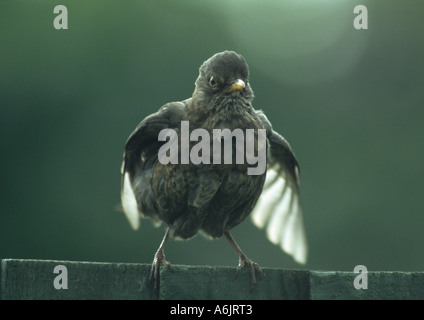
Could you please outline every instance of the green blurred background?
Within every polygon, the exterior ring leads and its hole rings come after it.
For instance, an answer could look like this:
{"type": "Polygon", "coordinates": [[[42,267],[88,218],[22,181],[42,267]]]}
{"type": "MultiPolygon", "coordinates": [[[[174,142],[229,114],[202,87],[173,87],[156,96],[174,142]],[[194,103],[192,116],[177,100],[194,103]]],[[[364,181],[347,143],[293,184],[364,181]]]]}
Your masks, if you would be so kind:
{"type": "MultiPolygon", "coordinates": [[[[300,163],[302,175],[301,191],[310,250],[307,266],[297,265],[248,220],[234,229],[233,234],[247,255],[264,267],[303,268],[318,270],[351,270],[360,263],[372,270],[422,270],[424,266],[423,164],[424,150],[424,26],[422,1],[371,0],[281,1],[76,1],[9,1],[0,1],[0,174],[0,258],[23,258],[150,263],[164,233],[164,225],[157,229],[144,219],[138,232],[132,231],[124,215],[115,209],[120,201],[120,168],[124,143],[139,121],[167,102],[188,98],[192,93],[200,64],[216,52],[229,49],[243,54],[250,66],[251,83],[256,95],[253,106],[264,110],[277,130],[291,142],[300,163]],[[58,3],[68,7],[69,30],[55,30],[53,9],[58,3]],[[368,30],[355,30],[353,9],[358,3],[368,7],[368,30]]],[[[237,257],[225,239],[211,241],[199,236],[192,240],[183,242],[170,241],[165,250],[168,260],[175,264],[237,266],[237,257]]]]}

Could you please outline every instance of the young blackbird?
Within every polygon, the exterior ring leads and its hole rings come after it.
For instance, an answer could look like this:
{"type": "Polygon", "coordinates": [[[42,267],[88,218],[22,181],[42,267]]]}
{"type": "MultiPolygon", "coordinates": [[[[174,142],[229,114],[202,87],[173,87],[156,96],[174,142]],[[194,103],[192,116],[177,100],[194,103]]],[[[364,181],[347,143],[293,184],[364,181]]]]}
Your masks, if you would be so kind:
{"type": "MultiPolygon", "coordinates": [[[[271,124],[263,112],[252,107],[253,93],[248,80],[249,72],[247,63],[242,56],[232,51],[224,51],[213,56],[201,65],[192,97],[181,102],[167,103],[155,113],[143,119],[128,139],[125,146],[122,168],[121,198],[124,211],[132,227],[138,230],[140,217],[150,218],[155,224],[166,223],[168,227],[154,258],[150,279],[155,281],[155,287],[159,286],[159,270],[161,265],[171,266],[165,259],[164,246],[169,237],[179,239],[189,239],[199,232],[214,239],[225,235],[239,256],[238,272],[244,267],[248,267],[251,273],[252,288],[256,282],[255,271],[261,272],[260,267],[246,257],[228,232],[251,214],[254,224],[261,228],[266,227],[268,239],[278,245],[300,263],[306,263],[307,246],[299,197],[299,167],[291,147],[283,137],[273,130],[271,124]],[[236,144],[232,146],[233,161],[192,163],[184,163],[173,161],[164,165],[157,154],[165,142],[158,138],[162,129],[173,129],[177,134],[177,142],[184,138],[182,131],[182,121],[188,121],[190,131],[201,128],[213,135],[215,129],[240,129],[244,132],[251,128],[255,130],[256,153],[260,152],[261,145],[258,135],[260,128],[265,133],[266,169],[263,174],[248,174],[249,161],[237,161],[234,155],[241,147],[236,144]]],[[[179,148],[178,161],[190,150],[179,148]]],[[[214,138],[221,144],[222,136],[214,136],[210,143],[212,149],[214,138]]],[[[189,147],[195,145],[190,138],[189,147]]]]}

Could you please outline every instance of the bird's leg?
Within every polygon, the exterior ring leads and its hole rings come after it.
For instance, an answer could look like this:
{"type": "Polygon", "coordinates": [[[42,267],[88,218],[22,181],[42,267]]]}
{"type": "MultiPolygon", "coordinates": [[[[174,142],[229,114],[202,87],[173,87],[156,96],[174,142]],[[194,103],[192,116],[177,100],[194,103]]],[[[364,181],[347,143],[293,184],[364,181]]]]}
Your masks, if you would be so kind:
{"type": "Polygon", "coordinates": [[[163,264],[164,265],[171,269],[171,264],[167,261],[166,261],[164,253],[164,247],[169,237],[170,231],[169,227],[168,227],[164,237],[154,257],[154,258],[150,275],[150,283],[153,279],[155,282],[155,289],[158,290],[159,288],[160,272],[160,268],[163,264]]]}
{"type": "Polygon", "coordinates": [[[253,289],[256,283],[255,270],[257,270],[261,276],[262,272],[260,266],[256,263],[251,260],[244,254],[231,235],[227,230],[225,233],[226,237],[235,250],[239,257],[239,264],[237,268],[236,276],[238,275],[241,270],[245,267],[248,267],[250,271],[251,275],[251,289],[253,289]]]}

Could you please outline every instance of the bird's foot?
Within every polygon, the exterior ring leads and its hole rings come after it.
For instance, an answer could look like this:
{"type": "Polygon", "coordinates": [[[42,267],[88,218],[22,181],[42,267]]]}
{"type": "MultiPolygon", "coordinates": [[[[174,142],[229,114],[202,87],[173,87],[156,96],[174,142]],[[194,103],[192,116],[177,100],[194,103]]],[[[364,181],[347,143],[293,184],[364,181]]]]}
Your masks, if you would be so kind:
{"type": "Polygon", "coordinates": [[[236,278],[237,277],[239,273],[243,268],[247,267],[249,270],[251,274],[251,290],[253,290],[253,289],[256,284],[256,280],[255,271],[256,271],[261,275],[262,275],[262,271],[260,266],[259,265],[248,258],[243,254],[242,253],[239,257],[239,264],[237,268],[236,274],[236,278]]]}
{"type": "Polygon", "coordinates": [[[153,260],[152,267],[149,280],[150,282],[154,281],[154,287],[156,291],[159,290],[160,278],[160,267],[164,265],[165,266],[171,270],[172,270],[171,264],[167,261],[166,262],[165,256],[162,250],[158,250],[155,255],[153,260]]]}

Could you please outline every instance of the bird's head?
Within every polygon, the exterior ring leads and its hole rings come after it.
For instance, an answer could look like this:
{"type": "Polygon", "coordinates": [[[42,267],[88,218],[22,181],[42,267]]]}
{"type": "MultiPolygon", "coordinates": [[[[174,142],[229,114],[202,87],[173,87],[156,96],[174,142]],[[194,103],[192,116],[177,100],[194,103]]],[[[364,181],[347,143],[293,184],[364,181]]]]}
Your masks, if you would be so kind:
{"type": "Polygon", "coordinates": [[[196,81],[196,86],[192,97],[204,105],[209,105],[215,101],[221,103],[228,101],[233,101],[238,99],[251,101],[254,95],[248,80],[249,74],[249,69],[244,57],[232,51],[225,51],[214,55],[203,63],[199,70],[199,76],[196,81]]]}

